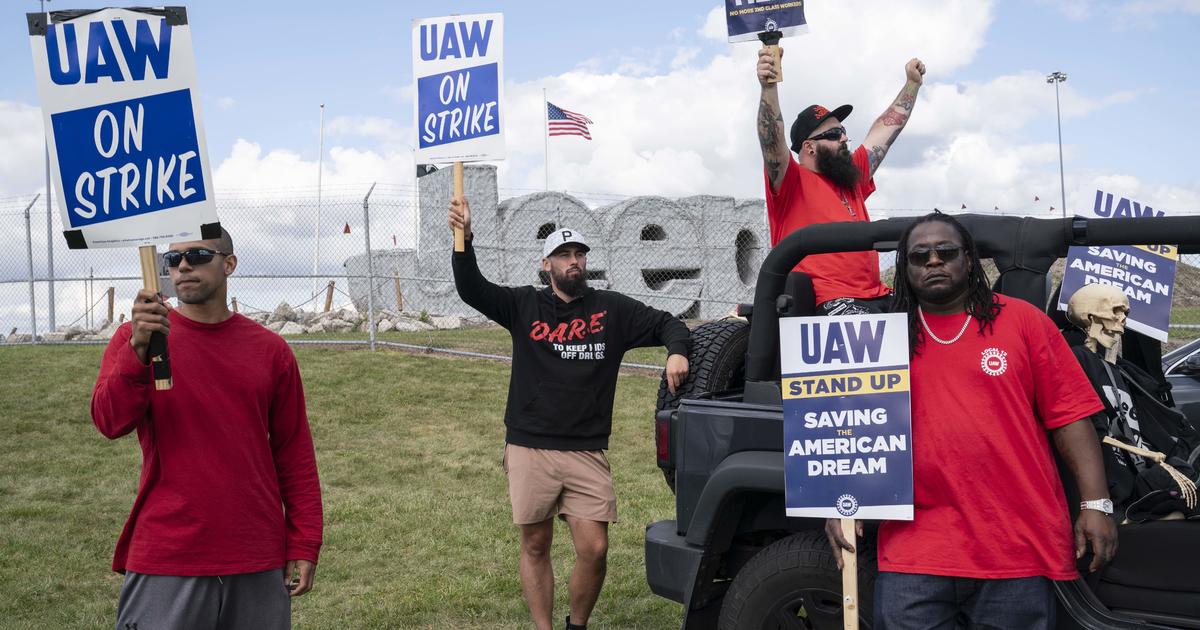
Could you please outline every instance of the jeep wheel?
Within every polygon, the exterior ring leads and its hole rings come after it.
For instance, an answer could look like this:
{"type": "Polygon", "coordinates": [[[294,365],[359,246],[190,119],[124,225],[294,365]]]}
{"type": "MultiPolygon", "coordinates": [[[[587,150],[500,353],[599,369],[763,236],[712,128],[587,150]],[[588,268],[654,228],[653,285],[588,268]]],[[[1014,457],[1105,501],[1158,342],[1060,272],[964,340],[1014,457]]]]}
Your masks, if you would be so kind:
{"type": "MultiPolygon", "coordinates": [[[[811,531],[792,535],[775,542],[756,554],[736,575],[724,599],[720,613],[718,628],[722,630],[819,630],[843,628],[841,592],[841,575],[823,531],[811,531]]],[[[860,538],[858,563],[859,575],[860,627],[870,629],[876,561],[874,548],[860,538]]]]}
{"type": "MultiPolygon", "coordinates": [[[[688,358],[690,374],[673,395],[669,390],[664,372],[661,378],[655,411],[677,408],[682,399],[693,398],[703,393],[721,391],[741,386],[745,378],[745,358],[748,347],[750,327],[747,321],[737,319],[727,319],[704,323],[691,331],[692,348],[688,358]]],[[[664,477],[671,490],[675,490],[675,470],[663,470],[664,477]]]]}

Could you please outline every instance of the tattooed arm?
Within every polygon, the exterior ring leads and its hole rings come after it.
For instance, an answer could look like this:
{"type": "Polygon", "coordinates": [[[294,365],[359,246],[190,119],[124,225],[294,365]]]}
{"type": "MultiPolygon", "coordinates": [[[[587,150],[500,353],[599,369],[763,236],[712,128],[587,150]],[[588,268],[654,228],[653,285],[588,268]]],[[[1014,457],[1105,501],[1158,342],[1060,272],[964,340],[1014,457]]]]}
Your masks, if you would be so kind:
{"type": "Polygon", "coordinates": [[[867,134],[864,144],[867,148],[870,171],[872,177],[893,143],[907,123],[915,103],[917,94],[922,84],[926,66],[918,59],[914,58],[905,65],[907,81],[895,100],[874,123],[867,134]]]}
{"type": "Polygon", "coordinates": [[[759,53],[757,68],[757,75],[762,88],[760,102],[757,112],[756,123],[758,137],[763,156],[765,170],[773,193],[777,192],[791,160],[790,151],[787,144],[784,122],[781,112],[776,84],[767,84],[766,80],[776,75],[776,69],[773,55],[764,47],[759,53]]]}

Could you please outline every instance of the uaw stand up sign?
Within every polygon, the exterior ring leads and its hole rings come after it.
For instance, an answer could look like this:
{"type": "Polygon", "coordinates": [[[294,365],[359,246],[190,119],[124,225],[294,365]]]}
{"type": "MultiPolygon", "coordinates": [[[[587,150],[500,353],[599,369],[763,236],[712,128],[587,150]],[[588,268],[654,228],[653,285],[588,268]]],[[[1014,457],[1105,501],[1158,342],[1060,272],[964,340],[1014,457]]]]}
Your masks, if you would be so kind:
{"type": "MultiPolygon", "coordinates": [[[[216,238],[222,233],[216,214],[211,173],[195,84],[195,69],[186,11],[182,6],[153,9],[72,10],[26,14],[51,164],[51,184],[58,203],[69,249],[139,246],[145,288],[159,291],[154,244],[216,238]]],[[[158,389],[171,387],[165,337],[154,335],[150,349],[158,389]]]]}
{"type": "MultiPolygon", "coordinates": [[[[841,518],[843,535],[854,541],[855,519],[913,520],[913,486],[907,316],[902,313],[897,314],[780,318],[781,385],[783,398],[785,465],[785,501],[787,517],[841,518]]],[[[847,627],[857,627],[857,591],[855,555],[844,551],[845,567],[843,574],[844,604],[847,627]]]]}

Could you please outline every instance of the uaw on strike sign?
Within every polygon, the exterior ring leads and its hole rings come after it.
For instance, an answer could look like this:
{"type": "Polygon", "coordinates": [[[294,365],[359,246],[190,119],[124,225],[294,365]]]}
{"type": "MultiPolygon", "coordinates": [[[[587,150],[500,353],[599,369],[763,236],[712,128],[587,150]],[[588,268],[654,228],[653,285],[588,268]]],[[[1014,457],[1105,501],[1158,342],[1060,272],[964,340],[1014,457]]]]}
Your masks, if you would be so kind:
{"type": "Polygon", "coordinates": [[[101,9],[28,14],[29,33],[46,129],[53,189],[59,204],[69,248],[139,246],[174,240],[194,240],[220,237],[212,188],[212,180],[195,82],[195,69],[186,11],[182,6],[156,9],[101,9]]]}
{"type": "Polygon", "coordinates": [[[909,376],[908,326],[906,313],[894,314],[780,318],[781,367],[784,420],[786,515],[792,517],[913,520],[913,484],[909,376]]]}
{"type": "Polygon", "coordinates": [[[503,99],[503,15],[498,13],[419,19],[413,21],[413,73],[417,89],[415,124],[417,132],[417,149],[414,155],[417,163],[465,162],[503,159],[505,154],[503,99]]]}

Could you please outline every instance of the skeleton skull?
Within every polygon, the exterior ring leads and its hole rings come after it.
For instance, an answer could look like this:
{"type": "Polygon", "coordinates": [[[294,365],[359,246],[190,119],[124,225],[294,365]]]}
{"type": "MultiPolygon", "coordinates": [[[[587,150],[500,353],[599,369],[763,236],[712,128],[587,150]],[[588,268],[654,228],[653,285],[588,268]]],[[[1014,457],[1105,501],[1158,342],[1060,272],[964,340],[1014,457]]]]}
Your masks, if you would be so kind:
{"type": "Polygon", "coordinates": [[[1111,350],[1119,341],[1125,330],[1125,325],[1129,309],[1128,297],[1117,287],[1100,284],[1089,284],[1076,291],[1069,301],[1067,314],[1068,318],[1073,324],[1087,332],[1088,336],[1087,344],[1090,349],[1096,350],[1098,345],[1111,350]]]}

